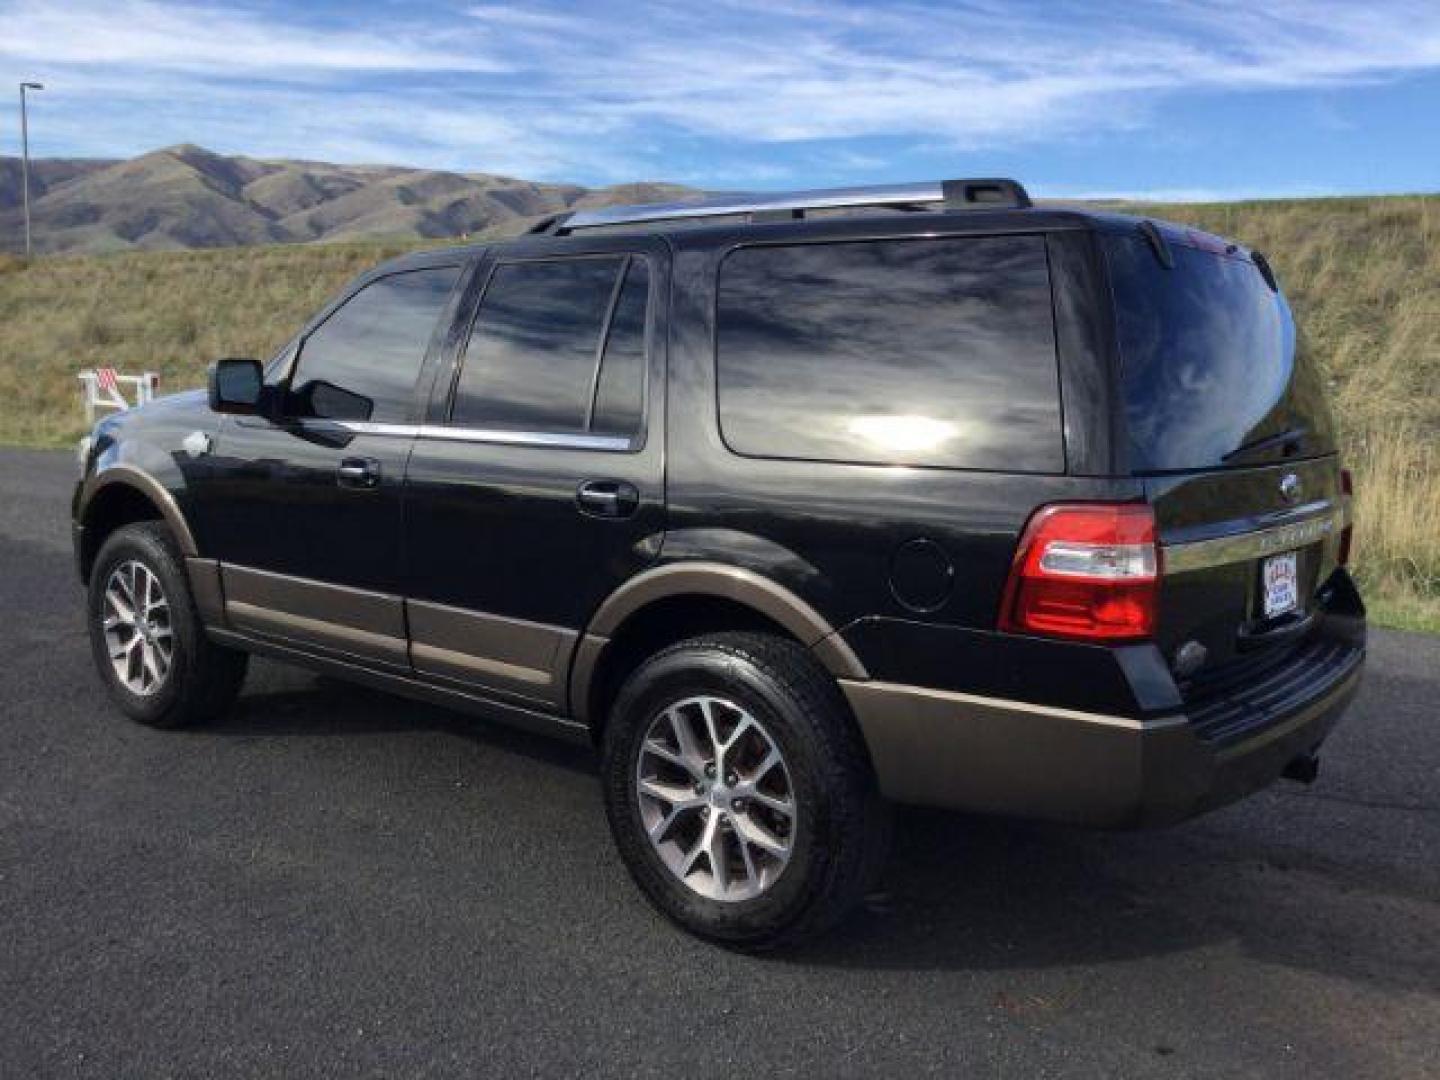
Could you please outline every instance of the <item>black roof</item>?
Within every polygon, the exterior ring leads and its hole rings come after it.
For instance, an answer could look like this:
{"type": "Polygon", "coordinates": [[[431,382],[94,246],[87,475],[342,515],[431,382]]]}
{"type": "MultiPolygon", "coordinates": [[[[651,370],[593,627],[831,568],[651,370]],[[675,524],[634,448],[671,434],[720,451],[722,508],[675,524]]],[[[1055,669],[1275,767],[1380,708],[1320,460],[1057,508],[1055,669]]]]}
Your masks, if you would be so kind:
{"type": "Polygon", "coordinates": [[[988,178],[881,187],[722,196],[676,203],[596,208],[547,217],[519,237],[407,253],[378,267],[375,272],[440,265],[500,247],[518,253],[534,247],[550,251],[573,242],[578,247],[594,237],[619,234],[660,237],[683,247],[748,238],[800,240],[821,230],[827,234],[920,236],[929,233],[977,233],[1038,230],[1087,229],[1144,235],[1163,257],[1165,244],[1179,244],[1246,257],[1252,253],[1234,242],[1181,224],[1081,205],[1033,203],[1023,187],[1013,180],[988,178]]]}

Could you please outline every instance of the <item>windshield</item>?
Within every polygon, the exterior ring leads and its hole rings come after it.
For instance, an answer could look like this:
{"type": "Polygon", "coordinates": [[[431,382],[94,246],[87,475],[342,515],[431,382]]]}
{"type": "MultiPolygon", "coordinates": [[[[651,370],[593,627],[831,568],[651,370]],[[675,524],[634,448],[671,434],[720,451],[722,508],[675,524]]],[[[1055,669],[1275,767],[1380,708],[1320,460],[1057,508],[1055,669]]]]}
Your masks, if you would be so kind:
{"type": "Polygon", "coordinates": [[[1173,243],[1174,268],[1164,268],[1144,237],[1109,236],[1106,241],[1115,305],[1131,466],[1137,473],[1248,465],[1327,454],[1334,450],[1333,426],[1321,381],[1298,339],[1290,309],[1281,295],[1271,290],[1251,260],[1173,243]]]}

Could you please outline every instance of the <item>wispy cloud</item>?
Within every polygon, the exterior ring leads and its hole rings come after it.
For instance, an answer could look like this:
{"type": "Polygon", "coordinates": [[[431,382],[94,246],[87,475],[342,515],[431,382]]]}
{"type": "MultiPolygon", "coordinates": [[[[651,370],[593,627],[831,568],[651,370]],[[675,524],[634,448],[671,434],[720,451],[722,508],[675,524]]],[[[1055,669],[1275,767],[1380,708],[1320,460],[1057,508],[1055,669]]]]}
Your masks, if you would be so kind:
{"type": "Polygon", "coordinates": [[[898,157],[1054,144],[1149,126],[1168,103],[1185,96],[1345,87],[1440,70],[1440,4],[1402,0],[1374,4],[1167,0],[1145,5],[1108,0],[1025,3],[973,0],[937,4],[727,0],[691,5],[639,2],[596,5],[479,3],[423,12],[410,4],[181,3],[176,0],[71,0],[64,4],[0,0],[0,61],[51,76],[69,104],[51,127],[71,146],[119,153],[191,123],[183,137],[256,152],[392,159],[554,177],[601,179],[709,174],[713,183],[784,181],[786,172],[826,165],[845,173],[873,170],[898,157]]]}
{"type": "Polygon", "coordinates": [[[485,52],[463,47],[438,30],[422,34],[406,28],[411,20],[365,29],[308,24],[288,13],[282,16],[232,5],[183,4],[165,0],[68,0],[63,5],[34,0],[0,6],[0,57],[47,65],[139,69],[151,72],[186,72],[205,77],[246,73],[271,77],[302,76],[318,73],[463,72],[508,70],[508,66],[485,52]]]}

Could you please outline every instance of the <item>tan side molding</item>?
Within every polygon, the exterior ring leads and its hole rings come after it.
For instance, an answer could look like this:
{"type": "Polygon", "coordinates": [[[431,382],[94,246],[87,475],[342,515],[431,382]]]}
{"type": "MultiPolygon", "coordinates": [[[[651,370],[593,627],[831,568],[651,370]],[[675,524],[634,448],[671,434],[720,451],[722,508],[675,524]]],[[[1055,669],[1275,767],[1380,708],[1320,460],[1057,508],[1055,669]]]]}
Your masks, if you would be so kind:
{"type": "Polygon", "coordinates": [[[724,564],[704,561],[687,561],[654,568],[629,580],[604,600],[575,648],[569,683],[570,712],[578,721],[588,721],[588,699],[601,655],[616,632],[627,619],[654,602],[677,596],[711,596],[735,601],[773,620],[810,649],[834,677],[855,680],[868,680],[868,672],[844,639],[813,607],[778,583],[756,572],[724,564]]]}
{"type": "Polygon", "coordinates": [[[223,565],[221,576],[227,622],[234,628],[304,642],[409,667],[403,606],[399,597],[245,567],[223,565]]]}
{"type": "Polygon", "coordinates": [[[669,564],[642,573],[618,588],[600,607],[585,633],[609,639],[627,618],[653,602],[675,596],[694,595],[721,597],[744,604],[778,623],[809,648],[836,677],[867,679],[868,673],[848,645],[813,607],[778,583],[752,571],[720,563],[695,561],[669,564]]]}
{"type": "Polygon", "coordinates": [[[964,810],[1102,825],[1123,823],[1142,795],[1147,767],[1162,764],[1166,753],[1183,757],[1194,750],[1183,715],[1145,720],[1043,706],[1020,701],[887,683],[842,681],[840,685],[861,728],[884,795],[897,801],[964,810]]]}
{"type": "Polygon", "coordinates": [[[429,602],[410,600],[406,601],[413,665],[421,674],[433,674],[508,690],[560,705],[565,674],[577,634],[564,628],[429,602]]]}

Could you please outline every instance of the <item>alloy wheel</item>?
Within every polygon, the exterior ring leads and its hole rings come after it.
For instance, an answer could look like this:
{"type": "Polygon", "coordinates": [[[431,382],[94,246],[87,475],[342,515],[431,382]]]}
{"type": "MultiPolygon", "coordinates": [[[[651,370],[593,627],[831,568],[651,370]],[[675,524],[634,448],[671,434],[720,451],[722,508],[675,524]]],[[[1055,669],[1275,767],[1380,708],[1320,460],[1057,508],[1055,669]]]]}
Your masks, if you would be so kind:
{"type": "Polygon", "coordinates": [[[693,891],[713,901],[738,902],[756,898],[772,887],[787,865],[793,849],[798,811],[789,772],[780,748],[757,718],[733,701],[708,695],[683,699],[664,709],[652,720],[641,743],[636,764],[636,796],[642,824],[655,851],[672,874],[693,891]]]}
{"type": "Polygon", "coordinates": [[[142,696],[154,694],[165,685],[174,661],[174,634],[169,605],[157,576],[138,560],[127,560],[113,568],[106,584],[100,617],[108,653],[116,678],[132,693],[142,696]]]}

